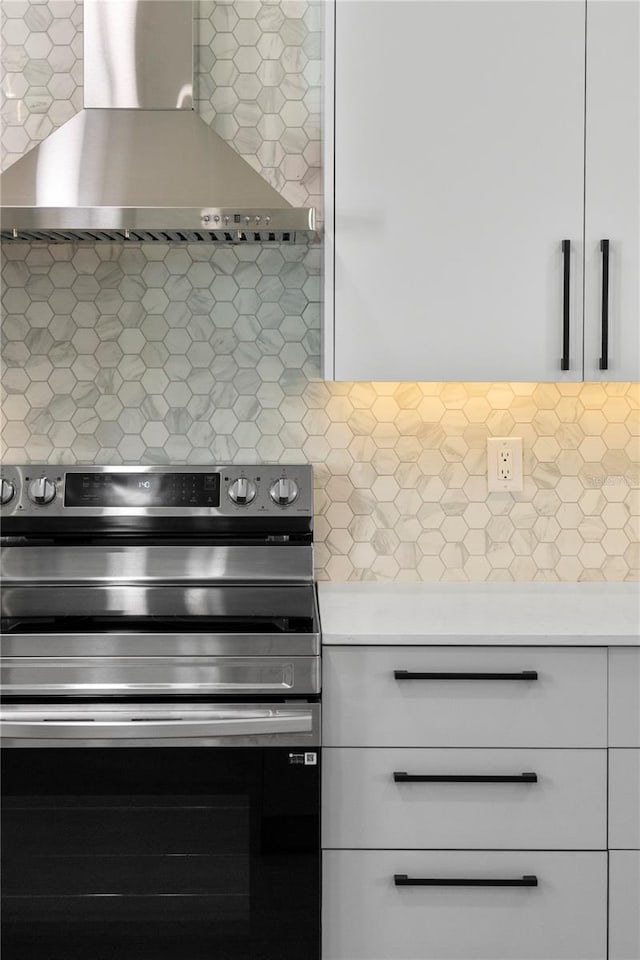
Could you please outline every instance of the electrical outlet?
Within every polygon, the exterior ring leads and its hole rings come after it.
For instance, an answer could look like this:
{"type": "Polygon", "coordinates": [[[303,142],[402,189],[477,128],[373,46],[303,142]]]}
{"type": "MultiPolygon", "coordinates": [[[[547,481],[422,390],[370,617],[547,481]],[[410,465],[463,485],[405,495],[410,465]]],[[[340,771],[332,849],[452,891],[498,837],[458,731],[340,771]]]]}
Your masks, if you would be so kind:
{"type": "Polygon", "coordinates": [[[498,450],[498,464],[497,468],[498,480],[508,482],[513,480],[513,456],[511,447],[505,444],[500,446],[498,450]]]}
{"type": "Polygon", "coordinates": [[[498,438],[492,437],[487,439],[488,488],[489,492],[505,491],[516,492],[523,492],[523,442],[521,437],[498,438]]]}

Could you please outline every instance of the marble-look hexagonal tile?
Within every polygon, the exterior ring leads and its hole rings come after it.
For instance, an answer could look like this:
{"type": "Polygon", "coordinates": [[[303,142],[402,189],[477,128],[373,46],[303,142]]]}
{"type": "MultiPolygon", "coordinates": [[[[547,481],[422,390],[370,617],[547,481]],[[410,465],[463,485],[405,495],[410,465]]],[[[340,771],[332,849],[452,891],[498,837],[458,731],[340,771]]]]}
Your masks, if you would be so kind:
{"type": "Polygon", "coordinates": [[[4,49],[2,61],[3,124],[0,133],[0,168],[4,169],[82,107],[82,92],[75,67],[82,28],[82,6],[78,3],[71,4],[48,0],[48,2],[26,4],[23,9],[15,5],[4,4],[1,30],[4,49]]]}

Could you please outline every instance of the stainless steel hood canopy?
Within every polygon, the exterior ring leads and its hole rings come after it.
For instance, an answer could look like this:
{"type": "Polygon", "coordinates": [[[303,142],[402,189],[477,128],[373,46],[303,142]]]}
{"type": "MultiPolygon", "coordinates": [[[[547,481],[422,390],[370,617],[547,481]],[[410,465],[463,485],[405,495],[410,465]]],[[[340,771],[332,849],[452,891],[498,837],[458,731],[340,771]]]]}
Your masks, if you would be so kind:
{"type": "Polygon", "coordinates": [[[61,241],[143,240],[231,242],[306,241],[315,238],[315,209],[293,207],[193,111],[193,6],[190,0],[84,0],[84,109],[0,175],[0,222],[2,239],[61,241]]]}

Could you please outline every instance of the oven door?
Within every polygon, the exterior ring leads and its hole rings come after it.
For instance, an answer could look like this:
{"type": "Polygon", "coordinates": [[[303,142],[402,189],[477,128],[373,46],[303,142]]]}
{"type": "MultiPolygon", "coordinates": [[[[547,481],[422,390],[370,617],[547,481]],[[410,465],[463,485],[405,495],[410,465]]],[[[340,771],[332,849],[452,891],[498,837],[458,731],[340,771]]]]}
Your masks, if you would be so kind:
{"type": "Polygon", "coordinates": [[[231,960],[319,960],[319,705],[301,702],[294,704],[235,704],[8,705],[2,708],[4,743],[2,754],[2,957],[7,960],[231,960]]]}

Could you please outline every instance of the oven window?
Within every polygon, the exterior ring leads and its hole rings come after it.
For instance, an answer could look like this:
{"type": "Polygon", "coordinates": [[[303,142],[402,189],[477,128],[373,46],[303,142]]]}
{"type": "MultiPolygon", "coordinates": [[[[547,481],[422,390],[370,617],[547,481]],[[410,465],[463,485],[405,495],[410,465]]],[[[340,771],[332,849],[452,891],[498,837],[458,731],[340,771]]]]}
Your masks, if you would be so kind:
{"type": "Polygon", "coordinates": [[[319,765],[304,764],[304,753],[294,748],[136,748],[4,749],[2,759],[2,952],[3,960],[210,960],[315,960],[319,957],[319,765]]]}

